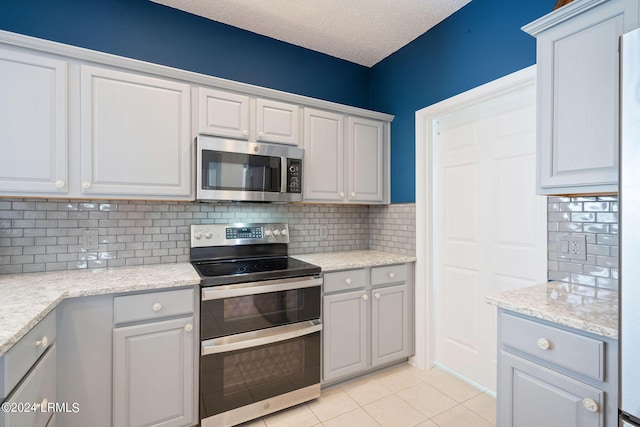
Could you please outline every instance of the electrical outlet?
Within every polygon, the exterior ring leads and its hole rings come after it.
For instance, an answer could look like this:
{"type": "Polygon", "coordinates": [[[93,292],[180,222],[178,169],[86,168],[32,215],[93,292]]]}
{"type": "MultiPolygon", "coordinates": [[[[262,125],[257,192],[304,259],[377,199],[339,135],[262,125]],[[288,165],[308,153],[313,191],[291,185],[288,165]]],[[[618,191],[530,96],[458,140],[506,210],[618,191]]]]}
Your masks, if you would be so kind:
{"type": "Polygon", "coordinates": [[[570,259],[579,260],[586,260],[586,238],[584,235],[576,234],[565,234],[558,236],[559,248],[558,247],[560,254],[566,254],[563,256],[570,259]]]}
{"type": "Polygon", "coordinates": [[[94,250],[98,249],[98,229],[87,229],[82,232],[83,244],[83,250],[94,250]]]}
{"type": "Polygon", "coordinates": [[[319,229],[320,231],[320,239],[322,240],[326,240],[328,237],[328,229],[327,225],[322,224],[319,229]]]}

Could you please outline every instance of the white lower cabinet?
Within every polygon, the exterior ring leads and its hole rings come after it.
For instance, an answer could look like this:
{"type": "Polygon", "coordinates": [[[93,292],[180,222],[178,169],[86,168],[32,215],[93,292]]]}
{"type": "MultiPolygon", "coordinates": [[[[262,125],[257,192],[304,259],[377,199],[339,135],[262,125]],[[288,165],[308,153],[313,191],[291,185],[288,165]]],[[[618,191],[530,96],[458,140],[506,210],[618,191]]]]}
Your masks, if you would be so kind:
{"type": "Polygon", "coordinates": [[[617,342],[540,321],[499,310],[497,417],[497,427],[527,427],[550,426],[575,427],[613,427],[617,425],[617,342]]]}
{"type": "Polygon", "coordinates": [[[153,425],[172,426],[183,426],[195,423],[193,407],[194,397],[194,368],[193,357],[195,345],[193,333],[193,316],[175,319],[141,324],[114,329],[113,367],[114,407],[114,426],[149,426],[153,425]]]}
{"type": "Polygon", "coordinates": [[[330,383],[364,373],[369,370],[403,360],[409,356],[413,350],[411,327],[413,319],[411,291],[413,284],[407,272],[413,264],[402,264],[393,266],[348,270],[324,274],[323,321],[323,383],[330,383]],[[391,269],[384,286],[374,287],[371,278],[377,276],[376,269],[391,269]]]}

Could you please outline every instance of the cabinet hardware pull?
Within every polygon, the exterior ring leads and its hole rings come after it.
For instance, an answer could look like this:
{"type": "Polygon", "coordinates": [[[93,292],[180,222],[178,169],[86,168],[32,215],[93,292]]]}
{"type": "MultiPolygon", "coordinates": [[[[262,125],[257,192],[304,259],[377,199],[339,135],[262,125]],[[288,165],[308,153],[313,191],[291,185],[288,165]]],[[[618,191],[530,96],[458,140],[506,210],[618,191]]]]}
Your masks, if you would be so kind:
{"type": "Polygon", "coordinates": [[[395,277],[395,273],[391,272],[388,274],[388,276],[391,280],[392,279],[395,277]]]}
{"type": "Polygon", "coordinates": [[[82,183],[82,187],[83,189],[87,189],[91,188],[91,183],[87,181],[86,181],[82,183]]]}
{"type": "Polygon", "coordinates": [[[161,310],[162,309],[162,305],[159,303],[154,303],[152,306],[152,310],[155,312],[157,312],[161,310]]]}
{"type": "Polygon", "coordinates": [[[537,346],[541,349],[546,350],[550,349],[551,345],[549,341],[547,339],[543,338],[538,338],[537,342],[537,346]]]}
{"type": "Polygon", "coordinates": [[[350,278],[347,278],[345,281],[346,284],[349,285],[353,282],[352,281],[350,278]]]}
{"type": "Polygon", "coordinates": [[[369,299],[368,295],[366,294],[365,293],[362,297],[363,300],[366,301],[369,299]]]}
{"type": "Polygon", "coordinates": [[[344,192],[340,192],[339,195],[340,198],[344,198],[345,194],[344,192]]]}
{"type": "Polygon", "coordinates": [[[592,399],[590,398],[584,398],[582,402],[585,409],[590,412],[598,412],[598,403],[592,399]]]}
{"type": "Polygon", "coordinates": [[[48,345],[48,340],[47,336],[45,336],[40,340],[36,341],[36,346],[40,346],[44,348],[46,348],[48,345]]]}
{"type": "Polygon", "coordinates": [[[379,293],[375,293],[374,295],[376,299],[380,299],[380,294],[379,293]]]}
{"type": "Polygon", "coordinates": [[[242,133],[244,136],[248,136],[249,135],[249,131],[247,130],[243,130],[242,133]]]}
{"type": "Polygon", "coordinates": [[[64,187],[65,183],[64,181],[60,180],[59,180],[55,182],[55,187],[61,189],[64,187]]]}
{"type": "Polygon", "coordinates": [[[356,193],[355,192],[351,192],[351,197],[356,197],[356,193]]]}
{"type": "Polygon", "coordinates": [[[194,326],[190,323],[189,323],[185,325],[184,328],[185,331],[188,332],[192,331],[193,327],[194,326]]]}
{"type": "Polygon", "coordinates": [[[259,136],[262,137],[266,136],[265,135],[265,133],[263,132],[259,132],[259,136]]]}

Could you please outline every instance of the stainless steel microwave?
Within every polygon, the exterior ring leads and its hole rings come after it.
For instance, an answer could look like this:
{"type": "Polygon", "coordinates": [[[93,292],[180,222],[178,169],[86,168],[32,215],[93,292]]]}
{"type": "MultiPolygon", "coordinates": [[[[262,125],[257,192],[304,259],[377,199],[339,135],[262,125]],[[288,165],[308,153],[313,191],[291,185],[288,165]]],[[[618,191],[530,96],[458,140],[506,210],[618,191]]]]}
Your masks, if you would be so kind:
{"type": "Polygon", "coordinates": [[[302,201],[303,149],[275,144],[243,141],[201,135],[196,140],[197,154],[196,199],[200,201],[243,201],[266,202],[291,202],[302,201]]]}

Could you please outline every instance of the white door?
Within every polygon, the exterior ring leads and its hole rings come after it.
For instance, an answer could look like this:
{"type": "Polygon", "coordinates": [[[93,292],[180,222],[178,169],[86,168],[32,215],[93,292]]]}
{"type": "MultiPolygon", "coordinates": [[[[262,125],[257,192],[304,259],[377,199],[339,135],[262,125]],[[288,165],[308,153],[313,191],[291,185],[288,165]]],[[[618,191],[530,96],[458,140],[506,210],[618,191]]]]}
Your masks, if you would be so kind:
{"type": "Polygon", "coordinates": [[[546,281],[546,199],[536,195],[535,85],[531,85],[449,112],[434,122],[434,204],[434,251],[435,363],[456,372],[481,386],[495,391],[496,371],[496,308],[484,302],[485,296],[504,290],[546,281]]]}

